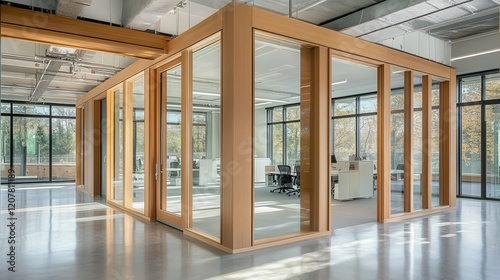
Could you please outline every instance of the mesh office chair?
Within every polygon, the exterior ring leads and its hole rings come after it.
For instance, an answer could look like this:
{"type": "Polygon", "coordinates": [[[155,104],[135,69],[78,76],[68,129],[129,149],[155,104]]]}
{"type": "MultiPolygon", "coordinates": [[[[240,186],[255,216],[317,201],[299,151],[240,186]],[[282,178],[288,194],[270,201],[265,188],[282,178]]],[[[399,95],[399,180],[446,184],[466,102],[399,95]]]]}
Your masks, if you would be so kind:
{"type": "Polygon", "coordinates": [[[292,190],[288,192],[287,193],[288,196],[291,196],[292,192],[294,195],[297,194],[300,196],[300,166],[295,166],[295,171],[296,175],[295,180],[295,185],[297,185],[297,188],[292,190]]]}
{"type": "Polygon", "coordinates": [[[291,174],[291,167],[287,165],[278,165],[278,168],[280,172],[278,179],[279,185],[279,187],[274,189],[269,192],[273,192],[278,191],[280,192],[278,193],[285,192],[288,190],[294,190],[293,186],[292,188],[293,177],[291,174]]]}

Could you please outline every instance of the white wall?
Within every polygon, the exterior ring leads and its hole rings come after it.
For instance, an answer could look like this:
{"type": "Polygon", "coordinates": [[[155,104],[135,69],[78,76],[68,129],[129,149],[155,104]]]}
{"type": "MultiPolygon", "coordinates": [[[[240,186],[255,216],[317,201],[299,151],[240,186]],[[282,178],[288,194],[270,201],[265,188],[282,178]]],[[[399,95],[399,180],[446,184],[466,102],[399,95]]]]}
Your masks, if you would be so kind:
{"type": "Polygon", "coordinates": [[[254,154],[258,157],[268,157],[267,152],[267,120],[266,113],[267,113],[265,109],[256,109],[255,112],[255,139],[254,141],[255,145],[255,149],[254,154]]]}
{"type": "Polygon", "coordinates": [[[386,46],[434,61],[443,64],[450,65],[451,44],[448,42],[429,35],[421,31],[414,31],[403,35],[382,41],[380,43],[386,46]]]}

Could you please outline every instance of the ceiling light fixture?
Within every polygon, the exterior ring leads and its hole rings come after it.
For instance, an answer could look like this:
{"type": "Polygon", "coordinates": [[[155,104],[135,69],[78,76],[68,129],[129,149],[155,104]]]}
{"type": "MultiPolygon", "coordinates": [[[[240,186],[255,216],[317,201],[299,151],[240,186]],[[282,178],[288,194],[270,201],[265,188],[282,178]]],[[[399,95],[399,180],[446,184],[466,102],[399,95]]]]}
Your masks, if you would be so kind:
{"type": "Polygon", "coordinates": [[[258,106],[270,104],[273,102],[263,102],[261,103],[256,103],[255,106],[258,106]]]}
{"type": "Polygon", "coordinates": [[[193,92],[193,94],[198,95],[211,96],[220,97],[220,94],[216,93],[199,92],[193,92]]]}
{"type": "Polygon", "coordinates": [[[331,85],[334,86],[332,85],[337,85],[347,83],[347,79],[345,79],[340,81],[334,82],[332,82],[331,85]]]}
{"type": "Polygon", "coordinates": [[[497,49],[481,52],[471,54],[458,57],[452,58],[451,57],[450,61],[454,61],[464,59],[473,57],[488,54],[498,52],[500,52],[500,48],[498,49],[497,49]]]}
{"type": "Polygon", "coordinates": [[[257,98],[255,98],[256,101],[260,101],[275,102],[283,103],[287,103],[289,102],[281,100],[273,99],[257,98]]]}

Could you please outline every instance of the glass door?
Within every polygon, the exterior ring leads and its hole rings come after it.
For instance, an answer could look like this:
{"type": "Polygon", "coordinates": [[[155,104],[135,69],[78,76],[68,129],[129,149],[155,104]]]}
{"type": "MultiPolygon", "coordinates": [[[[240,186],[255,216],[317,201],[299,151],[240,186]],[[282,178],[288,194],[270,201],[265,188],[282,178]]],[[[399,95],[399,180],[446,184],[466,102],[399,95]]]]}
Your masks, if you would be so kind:
{"type": "Polygon", "coordinates": [[[175,227],[182,229],[182,202],[182,194],[181,173],[183,166],[181,156],[182,147],[181,130],[182,111],[181,102],[181,68],[180,61],[177,60],[160,69],[158,79],[160,91],[161,117],[160,129],[161,133],[160,138],[160,153],[159,174],[161,178],[159,178],[160,186],[157,195],[157,219],[175,227]]]}

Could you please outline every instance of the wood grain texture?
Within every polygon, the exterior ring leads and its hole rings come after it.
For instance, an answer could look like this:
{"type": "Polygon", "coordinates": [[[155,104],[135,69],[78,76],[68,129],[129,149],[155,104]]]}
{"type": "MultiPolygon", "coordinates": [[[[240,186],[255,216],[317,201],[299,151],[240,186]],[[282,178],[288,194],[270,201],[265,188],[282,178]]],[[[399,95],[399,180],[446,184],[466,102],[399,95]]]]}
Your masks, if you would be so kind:
{"type": "Polygon", "coordinates": [[[332,49],[366,58],[370,60],[375,60],[416,71],[429,74],[446,79],[450,79],[450,72],[447,66],[437,63],[386,47],[346,35],[339,32],[317,26],[290,18],[257,8],[252,8],[254,16],[253,18],[254,28],[307,42],[332,48],[332,49]]]}
{"type": "Polygon", "coordinates": [[[101,195],[101,135],[101,105],[99,100],[97,100],[88,103],[93,105],[94,110],[93,119],[93,126],[94,128],[92,132],[93,142],[94,143],[93,148],[94,159],[93,174],[94,172],[93,181],[94,187],[93,191],[94,195],[101,195]]]}
{"type": "Polygon", "coordinates": [[[390,65],[384,64],[378,68],[378,74],[377,115],[377,187],[377,221],[382,222],[389,218],[391,214],[391,180],[390,176],[391,150],[391,146],[387,143],[391,143],[391,74],[390,65]]]}
{"type": "Polygon", "coordinates": [[[75,182],[76,186],[81,186],[83,183],[83,178],[84,166],[83,161],[84,157],[82,156],[83,152],[83,143],[84,145],[83,136],[84,131],[83,128],[83,108],[76,108],[76,133],[75,137],[76,143],[76,175],[75,182]]]}
{"type": "Polygon", "coordinates": [[[49,14],[11,7],[2,4],[1,9],[1,27],[2,37],[5,37],[42,43],[59,45],[83,49],[100,51],[147,59],[154,59],[165,53],[166,44],[170,37],[162,35],[158,35],[120,27],[111,26],[49,14]]]}
{"type": "Polygon", "coordinates": [[[223,10],[222,53],[222,72],[221,117],[222,121],[221,126],[221,154],[221,192],[222,224],[221,240],[223,246],[233,250],[252,246],[252,236],[253,228],[252,215],[254,207],[253,202],[253,128],[254,124],[253,99],[253,44],[252,9],[248,6],[233,2],[223,10]]]}

